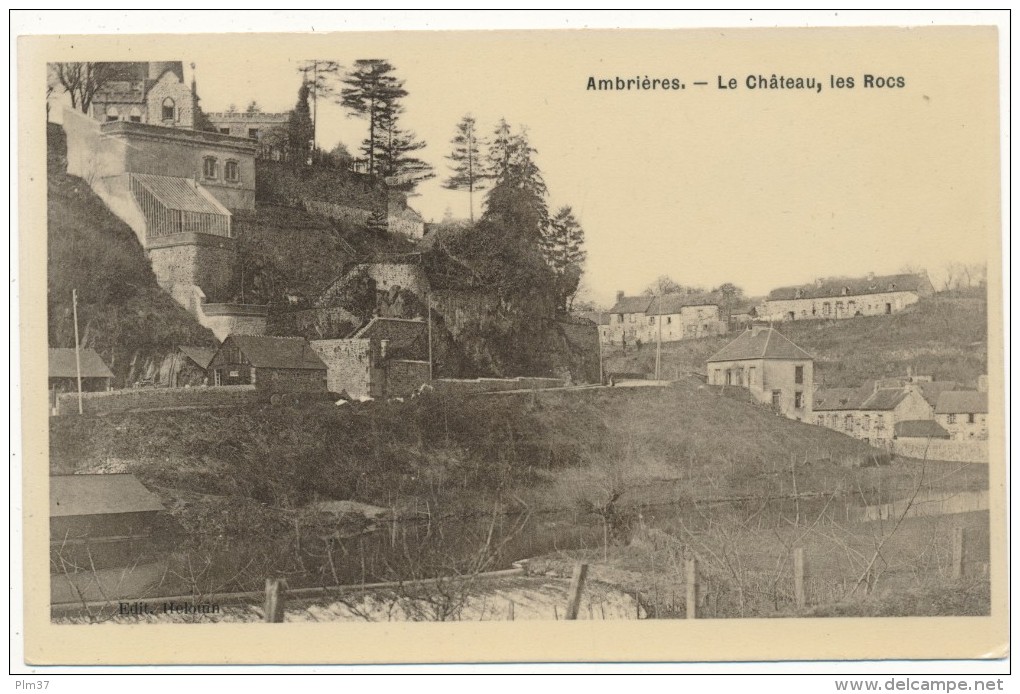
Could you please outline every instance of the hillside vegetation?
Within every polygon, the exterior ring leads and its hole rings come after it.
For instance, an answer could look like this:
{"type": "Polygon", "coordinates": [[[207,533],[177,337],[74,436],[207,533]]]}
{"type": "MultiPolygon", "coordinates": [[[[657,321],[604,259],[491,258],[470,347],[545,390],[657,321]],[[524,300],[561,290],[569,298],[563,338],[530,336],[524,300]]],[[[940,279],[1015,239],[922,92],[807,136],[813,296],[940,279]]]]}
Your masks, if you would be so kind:
{"type": "Polygon", "coordinates": [[[84,180],[66,174],[66,143],[62,127],[51,124],[48,129],[47,266],[48,288],[48,337],[50,346],[67,347],[75,345],[71,290],[77,289],[79,325],[82,346],[94,348],[115,373],[115,386],[123,386],[142,378],[150,367],[180,344],[215,346],[214,336],[158,286],[145,252],[131,229],[109,211],[84,180]]]}
{"type": "MultiPolygon", "coordinates": [[[[776,325],[780,331],[815,357],[815,381],[827,387],[856,387],[870,379],[905,375],[910,367],[915,374],[931,375],[938,380],[950,380],[973,385],[979,375],[987,373],[987,303],[984,295],[974,292],[966,295],[941,293],[924,299],[901,313],[885,316],[873,316],[835,321],[818,320],[786,322],[776,325]]],[[[705,360],[737,335],[731,335],[663,344],[661,373],[668,378],[688,372],[705,373],[705,360]]],[[[645,344],[639,352],[631,345],[624,354],[618,346],[606,349],[606,370],[617,372],[654,372],[655,344],[645,344]]]]}

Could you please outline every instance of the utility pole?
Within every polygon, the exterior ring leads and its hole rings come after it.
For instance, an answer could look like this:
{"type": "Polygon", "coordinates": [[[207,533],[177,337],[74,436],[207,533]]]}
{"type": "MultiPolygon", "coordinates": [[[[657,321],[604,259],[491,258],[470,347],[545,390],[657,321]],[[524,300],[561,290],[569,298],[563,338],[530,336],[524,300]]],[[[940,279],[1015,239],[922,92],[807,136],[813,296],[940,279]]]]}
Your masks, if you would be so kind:
{"type": "Polygon", "coordinates": [[[655,371],[655,380],[660,380],[661,348],[661,321],[662,317],[661,310],[661,293],[657,298],[657,306],[658,310],[657,323],[657,339],[656,348],[655,371]]]}
{"type": "Polygon", "coordinates": [[[428,344],[429,376],[430,384],[433,379],[433,356],[432,333],[432,301],[431,290],[427,295],[428,306],[427,311],[427,322],[428,344]]]}
{"type": "Polygon", "coordinates": [[[597,336],[599,355],[599,384],[604,386],[603,357],[603,345],[601,327],[601,312],[597,319],[599,322],[596,327],[597,329],[597,336]]]}
{"type": "Polygon", "coordinates": [[[78,409],[79,415],[83,415],[82,378],[80,360],[80,348],[77,309],[77,290],[73,288],[72,296],[75,342],[75,350],[77,381],[78,401],[78,409]]]}

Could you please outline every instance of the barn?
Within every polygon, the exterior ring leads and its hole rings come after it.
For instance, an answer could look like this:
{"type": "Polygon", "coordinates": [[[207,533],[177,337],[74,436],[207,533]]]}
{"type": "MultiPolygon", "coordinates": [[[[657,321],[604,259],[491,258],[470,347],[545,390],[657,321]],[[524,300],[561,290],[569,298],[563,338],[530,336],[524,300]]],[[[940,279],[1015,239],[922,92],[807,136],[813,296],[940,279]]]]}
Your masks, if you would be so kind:
{"type": "Polygon", "coordinates": [[[230,335],[224,341],[210,362],[208,369],[212,374],[213,385],[253,385],[258,390],[271,393],[325,393],[327,367],[303,337],[277,337],[246,335],[230,335]]]}

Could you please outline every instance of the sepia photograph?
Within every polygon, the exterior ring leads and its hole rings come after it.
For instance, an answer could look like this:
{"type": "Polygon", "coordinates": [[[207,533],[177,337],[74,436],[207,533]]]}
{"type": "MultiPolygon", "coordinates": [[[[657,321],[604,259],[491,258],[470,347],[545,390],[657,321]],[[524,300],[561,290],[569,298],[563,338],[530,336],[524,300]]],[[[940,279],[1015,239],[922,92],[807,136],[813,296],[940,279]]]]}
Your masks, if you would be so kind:
{"type": "Polygon", "coordinates": [[[404,662],[555,659],[706,660],[974,657],[1008,653],[998,33],[994,25],[855,28],[36,36],[20,38],[22,200],[22,315],[25,466],[26,625],[38,663],[260,662],[243,644],[286,634],[303,648],[275,652],[278,662],[404,662]],[[325,633],[363,644],[322,656],[325,633]],[[549,651],[539,650],[560,632],[576,635],[549,651]],[[107,655],[93,655],[89,642],[110,638],[107,655]],[[161,649],[163,639],[205,646],[161,649]],[[390,628],[404,636],[381,649],[390,628]]]}

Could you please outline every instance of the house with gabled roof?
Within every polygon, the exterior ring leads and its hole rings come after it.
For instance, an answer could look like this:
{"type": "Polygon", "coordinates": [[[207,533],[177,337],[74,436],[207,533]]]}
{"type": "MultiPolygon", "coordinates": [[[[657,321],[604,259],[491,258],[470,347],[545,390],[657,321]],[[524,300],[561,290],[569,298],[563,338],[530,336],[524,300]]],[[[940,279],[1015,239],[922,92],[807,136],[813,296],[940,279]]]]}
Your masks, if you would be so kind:
{"type": "Polygon", "coordinates": [[[953,440],[988,439],[988,393],[980,390],[956,390],[943,392],[939,396],[934,412],[936,421],[949,432],[953,440]]]}
{"type": "Polygon", "coordinates": [[[934,288],[926,272],[915,274],[901,274],[877,276],[873,272],[861,278],[818,278],[811,284],[787,286],[773,289],[764,302],[759,313],[759,318],[770,321],[818,319],[840,319],[896,313],[934,293],[934,288]]]}
{"type": "Polygon", "coordinates": [[[897,424],[908,421],[932,420],[932,407],[925,398],[919,384],[906,382],[900,384],[876,379],[858,388],[838,388],[818,389],[813,396],[813,423],[856,437],[873,444],[887,444],[895,437],[897,424]]]}
{"type": "Polygon", "coordinates": [[[670,342],[726,333],[726,324],[720,317],[719,306],[710,295],[691,293],[685,294],[645,295],[629,297],[618,291],[616,303],[609,311],[608,329],[599,332],[608,337],[604,341],[609,343],[633,345],[640,341],[646,344],[658,341],[670,342]]]}
{"type": "Polygon", "coordinates": [[[213,385],[253,385],[259,390],[275,393],[326,392],[326,366],[306,340],[300,337],[277,337],[246,335],[230,335],[224,341],[210,362],[209,369],[213,374],[213,385]]]}
{"type": "Polygon", "coordinates": [[[770,406],[785,416],[807,422],[812,410],[813,382],[813,357],[774,328],[763,326],[752,326],[709,358],[707,362],[708,383],[715,386],[747,388],[758,401],[770,406]]]}

